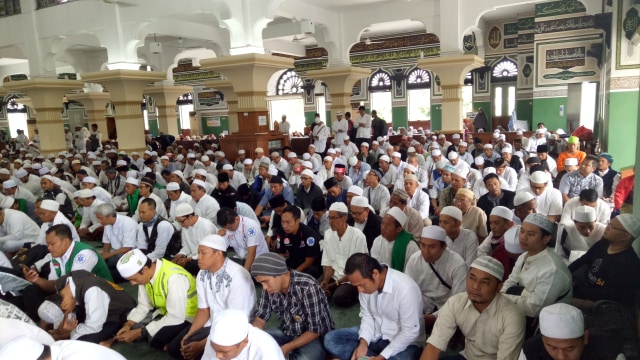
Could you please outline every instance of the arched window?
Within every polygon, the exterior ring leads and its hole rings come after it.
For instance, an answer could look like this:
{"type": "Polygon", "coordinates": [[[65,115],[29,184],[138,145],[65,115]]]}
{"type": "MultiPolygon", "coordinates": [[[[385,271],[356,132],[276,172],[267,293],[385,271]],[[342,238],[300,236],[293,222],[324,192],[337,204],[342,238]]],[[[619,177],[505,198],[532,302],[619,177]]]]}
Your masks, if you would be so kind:
{"type": "Polygon", "coordinates": [[[516,63],[509,59],[505,58],[499,62],[493,67],[492,72],[492,79],[494,82],[509,81],[515,81],[517,78],[518,71],[516,63]]]}
{"type": "Polygon", "coordinates": [[[14,95],[11,96],[6,99],[7,105],[7,112],[10,113],[27,113],[27,109],[26,109],[25,105],[22,104],[18,102],[18,97],[14,95]]]}
{"type": "Polygon", "coordinates": [[[29,134],[27,126],[27,109],[25,105],[18,102],[21,97],[14,95],[12,95],[6,98],[7,116],[8,124],[9,122],[10,136],[13,138],[17,136],[17,130],[20,129],[24,130],[27,137],[29,137],[29,134]]]}
{"type": "Polygon", "coordinates": [[[391,83],[391,78],[388,73],[381,70],[379,70],[371,75],[369,85],[370,91],[390,91],[392,86],[391,83]]]}
{"type": "Polygon", "coordinates": [[[303,86],[304,82],[300,76],[293,70],[287,70],[282,74],[278,80],[277,85],[277,95],[293,94],[302,94],[304,91],[303,86]]]}
{"type": "Polygon", "coordinates": [[[409,73],[407,80],[407,89],[411,89],[430,88],[431,84],[431,78],[429,72],[423,69],[417,68],[409,73]]]}

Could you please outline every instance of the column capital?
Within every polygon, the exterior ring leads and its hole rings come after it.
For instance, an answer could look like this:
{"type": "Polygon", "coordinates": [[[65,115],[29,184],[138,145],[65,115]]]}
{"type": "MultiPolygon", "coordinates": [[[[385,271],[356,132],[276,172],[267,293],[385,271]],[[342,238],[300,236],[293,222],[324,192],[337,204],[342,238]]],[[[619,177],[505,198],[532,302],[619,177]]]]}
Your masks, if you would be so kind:
{"type": "Polygon", "coordinates": [[[257,54],[256,53],[207,59],[200,61],[201,69],[206,70],[213,70],[223,74],[232,84],[236,93],[263,91],[266,93],[267,89],[267,84],[272,75],[277,71],[294,67],[293,59],[271,55],[257,54]]]}
{"type": "Polygon", "coordinates": [[[353,66],[341,66],[339,67],[334,67],[318,70],[308,71],[306,75],[308,77],[322,80],[328,87],[332,97],[334,93],[338,94],[341,93],[343,94],[348,93],[350,97],[352,91],[353,85],[357,80],[367,77],[372,73],[370,69],[353,66]]]}
{"type": "Polygon", "coordinates": [[[99,93],[93,92],[84,92],[86,93],[71,94],[67,96],[68,99],[80,102],[85,106],[88,110],[94,108],[99,108],[104,109],[106,103],[110,101],[111,97],[110,93],[100,92],[99,93]]]}
{"type": "Polygon", "coordinates": [[[31,79],[5,83],[4,88],[9,92],[22,92],[27,94],[32,100],[34,109],[53,107],[61,107],[62,103],[62,97],[69,91],[83,88],[84,84],[82,81],[72,80],[38,78],[36,79],[31,79]]]}
{"type": "Polygon", "coordinates": [[[166,78],[166,73],[162,72],[152,71],[126,70],[120,69],[116,70],[110,70],[95,72],[81,74],[82,80],[88,82],[101,84],[108,90],[111,96],[113,102],[131,100],[131,98],[135,98],[139,100],[142,98],[142,90],[150,84],[156,81],[160,81],[166,78]]]}
{"type": "Polygon", "coordinates": [[[418,59],[417,64],[419,68],[432,71],[438,75],[442,84],[463,84],[466,74],[473,69],[485,66],[484,65],[484,59],[476,55],[452,55],[454,56],[449,56],[430,58],[418,59]]]}

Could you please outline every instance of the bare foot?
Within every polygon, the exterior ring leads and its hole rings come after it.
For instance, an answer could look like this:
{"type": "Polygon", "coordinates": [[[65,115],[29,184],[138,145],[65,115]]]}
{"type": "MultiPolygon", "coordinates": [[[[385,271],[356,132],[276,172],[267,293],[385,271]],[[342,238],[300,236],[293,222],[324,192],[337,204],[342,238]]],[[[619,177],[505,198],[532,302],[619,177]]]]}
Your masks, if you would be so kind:
{"type": "Polygon", "coordinates": [[[110,348],[112,345],[114,341],[112,337],[111,339],[105,340],[99,343],[99,345],[106,346],[104,347],[110,348]]]}

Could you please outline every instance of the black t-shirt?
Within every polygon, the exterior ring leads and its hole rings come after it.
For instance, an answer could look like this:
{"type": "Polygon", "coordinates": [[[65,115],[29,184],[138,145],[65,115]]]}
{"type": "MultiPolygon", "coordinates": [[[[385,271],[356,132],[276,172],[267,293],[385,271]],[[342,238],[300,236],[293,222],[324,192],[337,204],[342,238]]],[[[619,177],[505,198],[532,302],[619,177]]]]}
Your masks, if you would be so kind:
{"type": "Polygon", "coordinates": [[[303,263],[307,257],[314,257],[314,265],[321,266],[321,255],[319,243],[321,238],[320,235],[308,226],[304,224],[300,223],[297,233],[293,234],[287,234],[281,229],[277,233],[277,243],[275,252],[282,254],[288,253],[287,266],[290,268],[295,269],[303,263]]]}
{"type": "Polygon", "coordinates": [[[633,309],[636,294],[640,288],[640,260],[632,248],[615,254],[608,254],[607,250],[609,245],[608,240],[602,239],[592,246],[587,253],[571,264],[568,269],[572,272],[574,282],[573,297],[595,301],[604,300],[615,301],[633,309]]]}

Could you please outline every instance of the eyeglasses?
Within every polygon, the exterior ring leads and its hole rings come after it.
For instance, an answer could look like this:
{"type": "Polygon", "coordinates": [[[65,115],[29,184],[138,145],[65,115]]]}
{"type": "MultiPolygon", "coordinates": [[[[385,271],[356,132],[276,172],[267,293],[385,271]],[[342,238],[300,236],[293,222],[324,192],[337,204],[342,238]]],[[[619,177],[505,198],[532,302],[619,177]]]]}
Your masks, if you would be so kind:
{"type": "Polygon", "coordinates": [[[339,219],[343,217],[344,216],[328,216],[329,221],[330,220],[334,220],[334,221],[339,219]]]}

